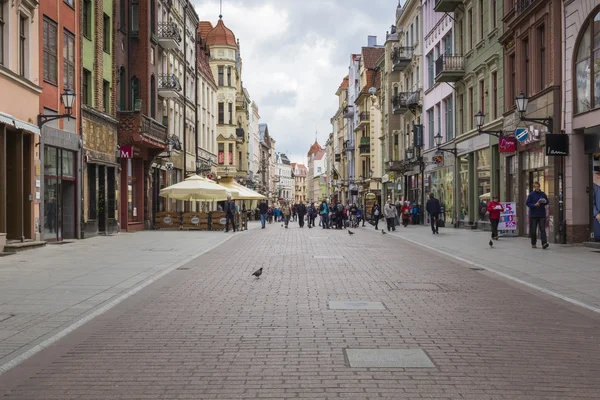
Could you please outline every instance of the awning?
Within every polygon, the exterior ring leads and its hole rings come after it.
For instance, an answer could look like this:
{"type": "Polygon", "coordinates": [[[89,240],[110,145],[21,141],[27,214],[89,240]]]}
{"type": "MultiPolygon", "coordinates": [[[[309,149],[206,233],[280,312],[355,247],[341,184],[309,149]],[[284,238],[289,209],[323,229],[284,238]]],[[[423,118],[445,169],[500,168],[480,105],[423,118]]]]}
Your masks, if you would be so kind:
{"type": "Polygon", "coordinates": [[[266,199],[266,196],[262,195],[259,193],[251,189],[239,184],[233,180],[233,177],[225,177],[218,183],[224,187],[228,190],[232,191],[232,199],[237,200],[259,200],[266,199]],[[235,195],[236,190],[239,194],[235,195]]]}
{"type": "Polygon", "coordinates": [[[225,200],[230,195],[235,196],[238,192],[223,187],[208,179],[195,175],[193,175],[182,181],[161,190],[159,196],[167,198],[186,201],[225,200]]]}
{"type": "Polygon", "coordinates": [[[0,122],[14,127],[17,129],[23,130],[30,133],[40,135],[40,129],[35,125],[20,120],[12,116],[12,115],[0,112],[0,122]]]}

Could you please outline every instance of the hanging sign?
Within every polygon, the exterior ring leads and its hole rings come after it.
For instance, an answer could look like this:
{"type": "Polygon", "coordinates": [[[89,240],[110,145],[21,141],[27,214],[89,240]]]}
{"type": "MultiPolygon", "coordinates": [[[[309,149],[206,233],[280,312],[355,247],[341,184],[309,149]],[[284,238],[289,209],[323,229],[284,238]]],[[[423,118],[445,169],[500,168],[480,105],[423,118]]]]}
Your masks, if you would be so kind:
{"type": "Polygon", "coordinates": [[[512,202],[507,202],[505,203],[500,203],[505,210],[500,214],[500,218],[498,228],[498,230],[517,230],[516,211],[516,203],[512,202]]]}
{"type": "Polygon", "coordinates": [[[569,138],[567,134],[548,134],[545,136],[546,140],[546,156],[569,156],[569,138]]]}
{"type": "Polygon", "coordinates": [[[499,139],[499,152],[502,153],[512,153],[516,152],[517,140],[516,138],[511,136],[509,137],[504,137],[504,136],[499,139]]]}
{"type": "Polygon", "coordinates": [[[443,154],[433,155],[433,162],[435,162],[435,164],[439,165],[443,164],[444,159],[443,154]]]}
{"type": "Polygon", "coordinates": [[[119,156],[120,158],[129,159],[133,158],[133,146],[120,146],[119,149],[119,156]]]}
{"type": "Polygon", "coordinates": [[[529,138],[529,132],[528,128],[517,128],[515,131],[515,136],[517,140],[521,143],[522,143],[526,142],[529,138]]]}

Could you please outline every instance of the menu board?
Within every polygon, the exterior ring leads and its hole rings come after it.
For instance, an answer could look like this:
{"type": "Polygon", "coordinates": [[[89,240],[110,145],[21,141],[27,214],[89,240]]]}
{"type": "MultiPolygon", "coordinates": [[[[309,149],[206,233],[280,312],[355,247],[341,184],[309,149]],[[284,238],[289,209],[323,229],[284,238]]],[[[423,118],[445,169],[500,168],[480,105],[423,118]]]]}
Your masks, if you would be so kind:
{"type": "Polygon", "coordinates": [[[508,202],[506,203],[501,203],[504,209],[504,210],[500,215],[498,230],[517,230],[516,209],[516,203],[512,202],[508,202]]]}

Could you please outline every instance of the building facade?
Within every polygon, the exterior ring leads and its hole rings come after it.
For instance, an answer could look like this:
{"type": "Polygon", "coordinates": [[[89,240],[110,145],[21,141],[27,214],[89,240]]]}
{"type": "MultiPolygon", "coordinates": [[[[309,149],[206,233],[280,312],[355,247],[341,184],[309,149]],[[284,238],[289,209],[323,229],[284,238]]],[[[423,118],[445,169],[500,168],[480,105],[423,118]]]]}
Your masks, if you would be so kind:
{"type": "Polygon", "coordinates": [[[561,125],[554,125],[556,130],[560,130],[569,135],[569,156],[564,159],[564,195],[565,200],[564,217],[567,242],[600,241],[600,44],[597,39],[600,35],[600,7],[597,1],[589,0],[562,1],[565,17],[563,34],[564,45],[562,49],[562,57],[555,57],[563,60],[563,82],[561,95],[564,100],[563,120],[561,125]]]}
{"type": "Polygon", "coordinates": [[[307,187],[306,182],[307,174],[307,170],[306,166],[302,164],[292,163],[292,167],[294,178],[294,183],[295,187],[294,194],[294,203],[298,204],[301,203],[307,204],[307,187]]]}
{"type": "Polygon", "coordinates": [[[274,151],[274,144],[269,133],[268,126],[266,123],[259,123],[260,158],[259,167],[257,172],[258,182],[257,188],[260,193],[270,198],[272,194],[271,189],[271,183],[273,174],[271,162],[272,154],[274,151]]]}
{"type": "Polygon", "coordinates": [[[278,153],[276,156],[277,163],[276,167],[277,193],[277,198],[282,199],[288,202],[292,202],[294,198],[294,185],[293,172],[290,160],[286,155],[282,153],[278,153]]]}
{"type": "MultiPolygon", "coordinates": [[[[116,60],[114,56],[115,50],[115,34],[116,30],[115,17],[117,2],[112,0],[83,0],[81,4],[81,36],[82,48],[82,64],[75,74],[75,79],[81,75],[81,87],[80,94],[82,120],[81,131],[83,148],[82,195],[83,199],[82,228],[81,237],[85,238],[103,234],[112,234],[119,231],[119,217],[117,195],[119,188],[119,165],[117,154],[118,121],[116,115],[115,80],[116,60]]],[[[61,132],[60,141],[68,141],[69,147],[45,140],[44,146],[46,155],[64,162],[66,155],[78,156],[78,136],[71,133],[61,132]],[[57,152],[56,156],[50,152],[57,152]]],[[[57,198],[73,195],[68,192],[77,192],[79,179],[65,176],[63,166],[62,177],[49,175],[48,185],[44,186],[49,196],[57,198]],[[70,189],[69,178],[74,188],[70,189]]],[[[62,221],[58,221],[57,226],[63,225],[62,237],[68,238],[65,226],[67,221],[66,204],[63,200],[62,221]]],[[[71,212],[77,216],[78,202],[75,202],[71,212]]],[[[77,53],[68,56],[78,60],[77,53]]],[[[65,60],[65,67],[73,61],[65,60]]],[[[70,37],[65,33],[66,40],[74,40],[70,37]]],[[[45,199],[45,205],[50,200],[45,199]]],[[[52,237],[52,232],[47,232],[52,237]]]]}
{"type": "MultiPolygon", "coordinates": [[[[561,15],[562,2],[520,2],[514,3],[505,1],[500,13],[503,17],[503,34],[498,39],[503,47],[504,82],[498,84],[504,88],[503,109],[503,131],[514,132],[517,127],[527,128],[529,138],[518,144],[516,153],[503,155],[504,168],[501,172],[501,180],[506,182],[501,194],[504,200],[516,203],[518,225],[517,233],[521,235],[529,235],[528,209],[525,204],[527,196],[533,188],[534,182],[539,182],[543,191],[547,194],[550,201],[547,211],[546,228],[550,242],[558,243],[566,241],[566,230],[561,190],[564,194],[564,156],[547,156],[545,148],[548,134],[559,133],[562,125],[561,85],[562,81],[561,35],[563,23],[561,15]],[[520,121],[519,114],[516,109],[515,98],[522,92],[529,99],[527,109],[523,116],[530,118],[540,118],[553,117],[554,132],[550,132],[546,127],[538,123],[520,121]]],[[[481,163],[476,160],[469,160],[473,168],[480,168],[481,163]]],[[[490,28],[486,24],[485,33],[490,28]]],[[[472,180],[476,176],[472,172],[472,180]]]]}
{"type": "Polygon", "coordinates": [[[37,1],[30,0],[17,2],[0,2],[1,37],[0,46],[0,85],[3,91],[0,101],[0,247],[6,241],[40,240],[40,228],[42,216],[40,212],[42,177],[39,146],[40,140],[40,130],[35,122],[40,111],[40,96],[42,92],[40,66],[41,48],[40,29],[42,25],[37,1]]]}
{"type": "MultiPolygon", "coordinates": [[[[180,151],[181,145],[176,136],[169,137],[169,118],[163,118],[164,108],[159,99],[158,90],[164,93],[171,91],[179,92],[179,86],[172,80],[159,80],[158,52],[162,49],[178,47],[181,36],[178,30],[158,28],[158,1],[142,2],[135,0],[121,0],[116,18],[119,29],[115,31],[116,39],[114,58],[116,56],[117,88],[118,143],[120,147],[120,162],[121,170],[119,198],[119,218],[121,230],[133,231],[151,228],[154,224],[154,213],[160,208],[165,208],[165,202],[159,196],[160,187],[166,186],[168,170],[172,164],[168,161],[167,150],[180,151]],[[157,157],[163,152],[162,159],[157,157]]],[[[164,2],[163,6],[170,7],[178,2],[164,2]]]]}
{"type": "Polygon", "coordinates": [[[320,195],[320,176],[324,173],[325,167],[324,161],[325,151],[317,141],[315,141],[307,153],[308,164],[307,179],[307,196],[309,202],[320,202],[322,199],[320,195]]]}

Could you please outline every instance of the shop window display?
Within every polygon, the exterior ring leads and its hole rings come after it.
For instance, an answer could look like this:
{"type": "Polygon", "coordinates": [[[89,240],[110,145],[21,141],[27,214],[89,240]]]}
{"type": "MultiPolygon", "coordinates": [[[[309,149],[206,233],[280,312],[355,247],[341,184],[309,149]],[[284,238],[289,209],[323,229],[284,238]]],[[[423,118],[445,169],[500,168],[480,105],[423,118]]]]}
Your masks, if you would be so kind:
{"type": "Polygon", "coordinates": [[[479,204],[478,216],[480,221],[485,221],[489,220],[487,213],[487,205],[491,198],[491,185],[490,148],[476,151],[477,161],[477,192],[479,204]]]}

